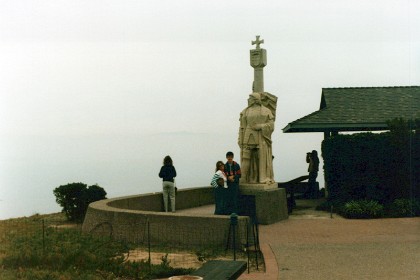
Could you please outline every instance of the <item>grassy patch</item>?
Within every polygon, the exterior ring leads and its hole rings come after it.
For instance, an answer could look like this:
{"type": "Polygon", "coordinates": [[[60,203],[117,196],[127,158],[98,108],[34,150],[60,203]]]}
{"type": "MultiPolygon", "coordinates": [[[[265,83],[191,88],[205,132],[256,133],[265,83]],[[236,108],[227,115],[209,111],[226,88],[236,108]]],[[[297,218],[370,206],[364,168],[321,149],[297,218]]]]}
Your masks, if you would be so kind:
{"type": "MultiPolygon", "coordinates": [[[[151,248],[151,262],[148,261],[148,247],[144,244],[136,244],[113,240],[112,238],[81,233],[81,224],[69,223],[63,213],[56,214],[41,215],[0,221],[0,279],[43,279],[77,280],[130,279],[156,279],[179,275],[189,274],[208,260],[217,259],[233,260],[233,252],[232,248],[212,246],[199,249],[171,247],[170,244],[160,244],[151,248]],[[133,252],[141,252],[141,256],[134,257],[133,252]],[[179,257],[180,261],[173,257],[179,257]]],[[[237,260],[249,261],[250,271],[264,271],[263,257],[259,251],[254,252],[252,247],[249,251],[238,248],[236,254],[237,260]]]]}
{"type": "Polygon", "coordinates": [[[162,259],[160,264],[153,265],[144,260],[132,261],[127,261],[126,256],[129,251],[134,248],[134,244],[112,240],[111,238],[97,237],[81,233],[80,226],[61,227],[65,222],[65,217],[59,213],[52,215],[36,215],[29,217],[0,221],[0,279],[114,279],[152,279],[191,273],[191,269],[175,268],[171,267],[170,262],[166,259],[162,259]]]}

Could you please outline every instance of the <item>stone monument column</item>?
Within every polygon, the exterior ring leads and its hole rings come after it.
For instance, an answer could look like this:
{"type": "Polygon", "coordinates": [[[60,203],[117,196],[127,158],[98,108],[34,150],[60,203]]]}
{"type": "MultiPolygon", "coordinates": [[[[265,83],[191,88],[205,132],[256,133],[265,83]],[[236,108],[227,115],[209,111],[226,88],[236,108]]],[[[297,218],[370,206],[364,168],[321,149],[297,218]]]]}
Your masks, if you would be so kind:
{"type": "Polygon", "coordinates": [[[252,45],[256,44],[256,48],[250,50],[250,63],[254,70],[253,90],[248,99],[248,106],[240,113],[240,125],[238,143],[241,149],[241,169],[242,175],[240,181],[243,188],[262,189],[277,188],[277,184],[274,182],[273,167],[272,143],[271,136],[274,130],[274,126],[277,97],[269,93],[264,91],[263,69],[267,63],[266,50],[259,47],[265,40],[260,40],[260,36],[256,36],[256,40],[252,41],[252,45]]]}
{"type": "Polygon", "coordinates": [[[260,40],[260,36],[258,34],[255,41],[251,41],[252,45],[256,44],[256,48],[250,50],[250,64],[254,69],[253,93],[254,92],[264,92],[264,80],[263,69],[267,64],[267,59],[266,50],[260,48],[260,44],[264,43],[264,40],[260,40]]]}
{"type": "Polygon", "coordinates": [[[273,166],[272,143],[271,136],[274,130],[276,111],[277,97],[269,93],[264,91],[264,80],[263,69],[267,64],[267,57],[265,49],[260,48],[260,44],[264,43],[264,40],[260,40],[260,36],[256,36],[256,40],[251,42],[256,48],[250,50],[250,63],[254,70],[254,79],[252,88],[252,92],[248,97],[248,105],[240,114],[240,122],[238,142],[241,154],[241,177],[239,186],[241,197],[240,205],[242,214],[255,217],[258,222],[262,224],[270,224],[288,218],[286,193],[284,189],[278,187],[278,183],[274,182],[273,166]]]}

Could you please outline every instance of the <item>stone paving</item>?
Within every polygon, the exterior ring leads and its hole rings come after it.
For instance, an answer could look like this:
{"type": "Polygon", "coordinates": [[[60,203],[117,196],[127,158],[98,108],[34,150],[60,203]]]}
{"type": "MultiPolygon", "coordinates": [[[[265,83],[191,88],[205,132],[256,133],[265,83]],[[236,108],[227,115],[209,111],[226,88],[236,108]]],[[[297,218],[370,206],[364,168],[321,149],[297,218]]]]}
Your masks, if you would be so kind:
{"type": "Polygon", "coordinates": [[[420,218],[379,219],[369,220],[348,220],[335,215],[331,218],[330,213],[315,211],[311,206],[315,201],[298,201],[298,207],[302,206],[290,216],[289,220],[266,226],[260,226],[260,243],[270,248],[271,252],[266,248],[263,252],[265,257],[267,272],[251,275],[244,275],[240,279],[356,279],[420,279],[420,218]]]}
{"type": "MultiPolygon", "coordinates": [[[[411,218],[360,220],[348,220],[334,214],[331,219],[331,213],[315,211],[313,206],[321,201],[309,200],[297,200],[297,208],[288,219],[271,225],[260,225],[260,246],[264,256],[266,271],[258,273],[244,274],[238,279],[262,279],[266,280],[289,279],[413,279],[420,279],[420,218],[411,218]]],[[[206,206],[199,209],[195,208],[194,211],[208,214],[214,210],[214,206],[206,206]]]]}

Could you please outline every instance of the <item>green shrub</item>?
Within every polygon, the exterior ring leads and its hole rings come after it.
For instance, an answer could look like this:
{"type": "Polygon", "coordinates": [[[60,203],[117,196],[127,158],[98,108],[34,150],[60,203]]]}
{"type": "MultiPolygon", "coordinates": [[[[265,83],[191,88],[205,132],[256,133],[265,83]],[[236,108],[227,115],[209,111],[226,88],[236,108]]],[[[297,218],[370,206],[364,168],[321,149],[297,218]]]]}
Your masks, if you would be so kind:
{"type": "Polygon", "coordinates": [[[412,199],[397,199],[393,201],[388,210],[389,212],[389,216],[394,217],[409,217],[420,216],[420,203],[418,200],[412,199]]]}
{"type": "Polygon", "coordinates": [[[341,215],[347,218],[357,219],[361,219],[378,218],[383,217],[384,213],[384,206],[373,200],[359,200],[347,202],[341,210],[341,215]]]}
{"type": "Polygon", "coordinates": [[[388,122],[390,131],[383,133],[359,133],[348,135],[339,135],[325,139],[322,143],[322,155],[324,162],[324,173],[330,199],[346,201],[366,199],[378,201],[385,205],[391,204],[395,199],[406,198],[415,198],[420,199],[420,155],[420,120],[415,123],[400,119],[396,119],[388,122]],[[412,128],[417,128],[416,132],[412,128]]]}
{"type": "Polygon", "coordinates": [[[83,183],[71,183],[66,185],[62,185],[52,191],[56,197],[56,201],[59,205],[63,207],[63,211],[68,219],[68,220],[73,221],[79,221],[83,220],[87,210],[89,204],[92,202],[104,199],[106,198],[106,193],[104,189],[97,185],[94,185],[87,187],[87,185],[83,183]]]}

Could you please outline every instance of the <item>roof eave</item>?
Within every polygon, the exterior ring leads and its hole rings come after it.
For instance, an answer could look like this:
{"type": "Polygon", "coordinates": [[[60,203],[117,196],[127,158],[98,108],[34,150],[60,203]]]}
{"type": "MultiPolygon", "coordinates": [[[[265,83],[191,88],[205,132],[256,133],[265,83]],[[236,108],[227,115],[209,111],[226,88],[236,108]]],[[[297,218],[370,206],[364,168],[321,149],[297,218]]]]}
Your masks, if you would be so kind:
{"type": "Polygon", "coordinates": [[[332,123],[318,124],[320,123],[312,124],[297,124],[289,123],[286,127],[282,129],[283,133],[306,132],[320,132],[343,131],[369,131],[388,130],[387,124],[383,123],[356,123],[342,124],[332,123]]]}

